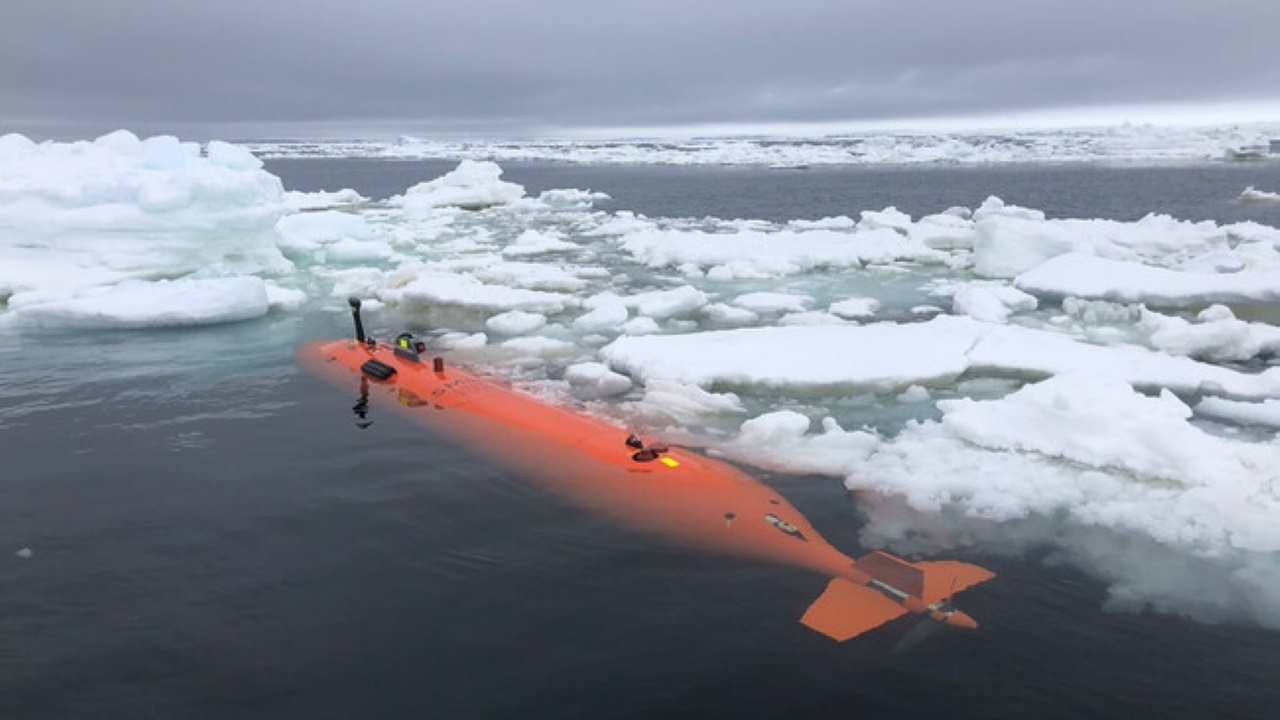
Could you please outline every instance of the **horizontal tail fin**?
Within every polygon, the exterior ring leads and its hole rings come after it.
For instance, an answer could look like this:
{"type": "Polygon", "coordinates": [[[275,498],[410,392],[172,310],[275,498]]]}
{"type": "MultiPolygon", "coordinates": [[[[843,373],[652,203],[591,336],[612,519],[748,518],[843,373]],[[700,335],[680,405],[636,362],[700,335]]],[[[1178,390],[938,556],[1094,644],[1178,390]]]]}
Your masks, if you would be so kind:
{"type": "MultiPolygon", "coordinates": [[[[911,611],[937,614],[935,605],[955,593],[994,577],[994,573],[976,565],[955,561],[937,561],[913,563],[879,551],[864,556],[856,561],[856,567],[877,581],[879,589],[838,578],[832,579],[823,593],[808,609],[800,621],[805,625],[838,641],[846,640],[871,630],[911,611]]],[[[972,618],[953,610],[947,610],[945,622],[966,627],[974,627],[972,618]]]]}
{"type": "Polygon", "coordinates": [[[839,578],[831,580],[825,591],[808,609],[800,621],[805,625],[840,642],[864,633],[908,612],[902,606],[876,591],[839,578]]]}
{"type": "Polygon", "coordinates": [[[923,592],[920,596],[923,601],[930,604],[940,601],[953,594],[995,577],[995,573],[977,565],[956,561],[927,561],[913,564],[922,571],[925,579],[923,592]]]}

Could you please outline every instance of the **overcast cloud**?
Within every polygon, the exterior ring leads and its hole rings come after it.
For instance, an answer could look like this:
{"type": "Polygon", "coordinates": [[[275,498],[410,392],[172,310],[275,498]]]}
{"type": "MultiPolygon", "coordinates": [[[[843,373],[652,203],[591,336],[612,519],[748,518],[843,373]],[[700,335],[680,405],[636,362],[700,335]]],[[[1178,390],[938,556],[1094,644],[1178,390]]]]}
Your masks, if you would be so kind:
{"type": "Polygon", "coordinates": [[[575,0],[363,0],[345,5],[315,0],[10,0],[0,23],[0,132],[18,131],[37,137],[91,136],[123,126],[144,134],[234,137],[366,132],[525,134],[589,127],[880,121],[1112,106],[1250,104],[1280,108],[1280,3],[1275,0],[711,0],[583,1],[575,0]]]}

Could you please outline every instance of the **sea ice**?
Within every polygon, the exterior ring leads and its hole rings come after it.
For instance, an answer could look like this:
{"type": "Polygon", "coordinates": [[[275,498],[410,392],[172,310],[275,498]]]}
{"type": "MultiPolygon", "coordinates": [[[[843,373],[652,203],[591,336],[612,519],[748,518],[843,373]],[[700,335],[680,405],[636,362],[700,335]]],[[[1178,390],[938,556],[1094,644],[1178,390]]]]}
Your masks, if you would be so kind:
{"type": "Polygon", "coordinates": [[[545,326],[547,322],[546,316],[538,313],[531,313],[517,310],[513,310],[493,316],[486,321],[486,327],[492,332],[502,335],[524,335],[529,334],[545,326]]]}
{"type": "Polygon", "coordinates": [[[671,379],[704,387],[724,386],[752,388],[759,392],[847,390],[897,391],[914,384],[928,386],[953,380],[966,372],[1008,374],[1037,378],[1078,371],[1114,378],[1141,388],[1168,388],[1184,394],[1208,393],[1248,399],[1280,396],[1280,367],[1255,375],[1134,347],[1092,345],[1058,333],[1010,326],[993,325],[955,317],[939,317],[924,323],[851,326],[760,327],[676,335],[619,338],[600,350],[603,360],[635,377],[671,379]]]}
{"type": "Polygon", "coordinates": [[[1107,259],[1083,252],[1068,252],[1041,263],[1017,276],[1015,285],[1026,292],[1047,297],[1075,297],[1125,303],[1143,303],[1164,307],[1191,307],[1212,303],[1280,303],[1280,269],[1223,273],[1188,272],[1146,265],[1137,262],[1107,259]]]}
{"type": "Polygon", "coordinates": [[[13,312],[20,322],[49,327],[94,329],[99,328],[124,329],[206,325],[254,319],[266,315],[271,306],[265,282],[260,278],[249,276],[150,282],[135,280],[126,280],[112,286],[87,289],[75,298],[20,304],[13,312]]]}
{"type": "Polygon", "coordinates": [[[1255,189],[1253,186],[1249,186],[1241,194],[1239,199],[1243,202],[1260,202],[1265,203],[1280,202],[1280,193],[1268,192],[1255,189]]]}
{"type": "Polygon", "coordinates": [[[501,180],[502,170],[495,162],[468,160],[461,161],[456,169],[439,178],[416,185],[408,189],[404,195],[391,198],[388,203],[403,210],[410,215],[422,215],[441,207],[454,207],[471,210],[477,210],[512,203],[524,197],[524,188],[517,184],[501,180]]]}
{"type": "Polygon", "coordinates": [[[590,398],[608,397],[624,394],[632,388],[632,383],[629,377],[611,371],[604,363],[592,362],[584,362],[571,365],[566,368],[564,377],[576,394],[590,398]]]}
{"type": "MultiPolygon", "coordinates": [[[[74,298],[90,288],[108,286],[130,279],[179,278],[199,271],[202,275],[287,274],[294,269],[277,248],[276,223],[284,213],[283,192],[279,179],[261,169],[261,162],[242,148],[214,141],[204,148],[166,135],[142,140],[123,130],[87,142],[35,144],[18,135],[0,137],[0,298],[31,309],[40,300],[67,302],[60,309],[50,308],[42,317],[86,317],[76,309],[84,306],[74,298]]],[[[141,290],[136,285],[128,293],[135,298],[141,290]]]]}
{"type": "MultiPolygon", "coordinates": [[[[1167,392],[1153,398],[1135,392],[1125,383],[1091,374],[1067,374],[1048,379],[995,401],[956,400],[939,402],[944,418],[912,425],[856,462],[847,472],[847,486],[863,494],[901,497],[915,510],[936,514],[953,507],[970,516],[1018,528],[1028,540],[1073,537],[1079,528],[1100,528],[1143,541],[1119,543],[1109,554],[1090,553],[1087,544],[1074,552],[1088,554],[1091,565],[1114,580],[1113,597],[1180,609],[1211,620],[1241,616],[1269,626],[1280,626],[1280,606],[1270,581],[1277,571],[1280,531],[1273,521],[1280,509],[1275,468],[1280,467],[1280,444],[1243,442],[1212,436],[1188,422],[1192,410],[1167,392]],[[1199,584],[1194,576],[1163,560],[1171,556],[1201,559],[1194,572],[1214,574],[1215,592],[1178,597],[1199,584]],[[1031,517],[1041,518],[1036,535],[1026,537],[1031,517]],[[1135,553],[1144,553],[1145,562],[1136,561],[1135,553]]],[[[897,532],[891,525],[874,523],[870,531],[887,539],[897,532]]]]}
{"type": "Polygon", "coordinates": [[[333,192],[322,191],[310,192],[286,191],[284,196],[285,206],[289,209],[294,211],[323,210],[346,206],[353,206],[367,203],[370,199],[349,188],[333,192]]]}
{"type": "Polygon", "coordinates": [[[985,322],[1006,323],[1012,313],[1034,310],[1037,306],[1037,300],[1032,296],[1008,285],[993,283],[971,283],[959,287],[953,295],[953,311],[958,315],[966,315],[985,322]]]}
{"type": "Polygon", "coordinates": [[[1116,161],[1133,162],[1200,161],[1263,156],[1270,138],[1280,137],[1280,123],[1259,123],[1247,128],[1235,123],[1192,127],[1123,124],[1107,126],[986,131],[954,131],[850,132],[848,128],[743,129],[753,137],[708,134],[705,129],[656,131],[631,137],[525,140],[452,140],[403,137],[393,141],[358,141],[319,143],[257,143],[250,146],[265,157],[363,157],[409,159],[481,156],[498,160],[545,160],[586,164],[741,165],[794,169],[831,165],[1047,163],[1116,161]]]}

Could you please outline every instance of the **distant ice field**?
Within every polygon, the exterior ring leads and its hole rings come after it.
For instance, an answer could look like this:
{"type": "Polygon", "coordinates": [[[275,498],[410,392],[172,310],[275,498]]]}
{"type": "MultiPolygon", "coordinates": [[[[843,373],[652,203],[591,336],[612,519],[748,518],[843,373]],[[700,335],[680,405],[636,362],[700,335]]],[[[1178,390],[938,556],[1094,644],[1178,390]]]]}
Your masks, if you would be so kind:
{"type": "Polygon", "coordinates": [[[1109,585],[1111,606],[1280,628],[1280,453],[1273,410],[1280,397],[1280,217],[1255,195],[1280,189],[1280,163],[1200,157],[1200,164],[1172,168],[1072,166],[1046,171],[1022,166],[947,168],[630,168],[625,184],[609,168],[587,171],[546,163],[542,146],[506,146],[508,165],[482,160],[324,160],[335,175],[293,184],[308,159],[260,161],[242,148],[115,134],[91,142],[37,145],[17,136],[0,137],[0,333],[81,332],[99,327],[155,332],[162,328],[332,315],[334,332],[346,332],[345,298],[366,298],[370,325],[381,334],[411,328],[456,362],[483,368],[553,401],[583,403],[591,412],[767,470],[825,475],[842,480],[867,515],[863,544],[934,555],[961,546],[1002,553],[1047,547],[1109,585]]]}
{"type": "Polygon", "coordinates": [[[408,136],[385,140],[307,142],[285,141],[249,143],[249,147],[262,157],[348,157],[418,159],[465,158],[503,162],[541,160],[587,164],[738,165],[796,169],[834,165],[971,165],[1040,162],[1177,162],[1211,160],[1252,161],[1271,153],[1270,141],[1280,136],[1280,123],[1196,127],[1165,127],[1129,124],[1118,126],[1047,130],[1017,130],[978,132],[865,132],[822,136],[765,135],[734,137],[687,135],[664,137],[620,137],[591,139],[527,139],[518,141],[471,139],[464,141],[408,136]]]}

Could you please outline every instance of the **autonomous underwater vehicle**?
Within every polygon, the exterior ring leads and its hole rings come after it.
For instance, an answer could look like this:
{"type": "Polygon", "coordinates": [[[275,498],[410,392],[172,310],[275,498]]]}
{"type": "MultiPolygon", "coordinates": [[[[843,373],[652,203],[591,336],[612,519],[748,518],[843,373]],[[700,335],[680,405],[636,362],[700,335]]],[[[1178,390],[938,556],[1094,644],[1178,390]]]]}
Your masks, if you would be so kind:
{"type": "Polygon", "coordinates": [[[406,332],[389,344],[365,336],[358,298],[350,299],[356,338],[305,342],[297,351],[301,365],[340,386],[359,386],[361,396],[354,409],[363,421],[370,402],[395,406],[442,436],[456,441],[582,506],[631,527],[683,544],[727,554],[798,566],[832,579],[800,619],[803,624],[840,642],[912,612],[942,624],[975,629],[978,623],[951,604],[955,593],[994,577],[986,568],[958,561],[911,562],[877,550],[854,560],[828,543],[799,511],[772,489],[731,465],[683,448],[649,442],[607,420],[548,403],[491,379],[447,365],[442,357],[428,357],[426,343],[406,332]]]}

